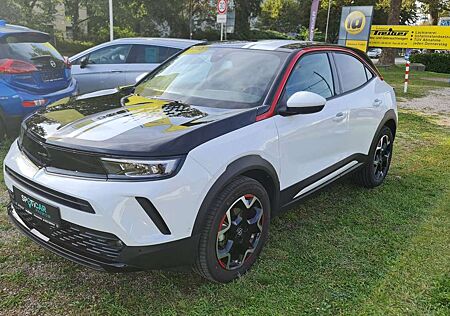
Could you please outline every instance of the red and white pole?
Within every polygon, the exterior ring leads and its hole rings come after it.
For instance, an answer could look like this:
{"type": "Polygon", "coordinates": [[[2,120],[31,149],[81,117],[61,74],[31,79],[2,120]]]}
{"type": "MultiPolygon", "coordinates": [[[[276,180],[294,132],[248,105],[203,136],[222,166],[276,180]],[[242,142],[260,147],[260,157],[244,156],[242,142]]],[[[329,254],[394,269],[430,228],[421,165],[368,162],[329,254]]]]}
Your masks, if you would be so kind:
{"type": "Polygon", "coordinates": [[[409,59],[407,60],[406,61],[405,75],[404,88],[404,93],[407,93],[408,87],[409,77],[410,63],[409,59]]]}

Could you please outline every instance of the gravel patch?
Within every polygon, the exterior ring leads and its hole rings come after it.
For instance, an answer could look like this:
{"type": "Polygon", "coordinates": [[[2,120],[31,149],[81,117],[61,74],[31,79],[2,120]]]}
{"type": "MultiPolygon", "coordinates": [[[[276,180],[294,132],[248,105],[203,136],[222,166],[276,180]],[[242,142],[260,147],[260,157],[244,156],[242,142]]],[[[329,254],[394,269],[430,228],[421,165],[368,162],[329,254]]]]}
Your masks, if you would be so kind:
{"type": "Polygon", "coordinates": [[[439,124],[446,126],[450,126],[450,88],[443,88],[435,90],[430,90],[428,95],[424,97],[411,99],[412,100],[403,100],[398,102],[398,106],[399,108],[415,110],[429,115],[438,116],[438,120],[439,124]]]}

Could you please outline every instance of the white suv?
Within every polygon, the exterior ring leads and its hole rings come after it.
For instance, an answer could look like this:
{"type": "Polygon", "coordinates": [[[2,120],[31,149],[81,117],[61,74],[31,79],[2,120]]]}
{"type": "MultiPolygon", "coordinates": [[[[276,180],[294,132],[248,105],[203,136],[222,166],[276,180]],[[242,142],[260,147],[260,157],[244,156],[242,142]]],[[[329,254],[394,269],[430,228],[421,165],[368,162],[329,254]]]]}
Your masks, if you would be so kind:
{"type": "Polygon", "coordinates": [[[23,124],[20,138],[13,143],[4,163],[5,181],[11,196],[10,217],[19,229],[43,247],[71,260],[98,270],[117,271],[188,266],[210,280],[228,282],[243,274],[253,265],[267,240],[271,218],[301,199],[338,178],[353,171],[361,184],[373,188],[382,183],[389,169],[397,123],[397,115],[394,91],[383,79],[364,53],[343,47],[292,41],[264,41],[255,43],[235,43],[193,47],[158,68],[135,86],[64,99],[29,117],[23,124]]]}

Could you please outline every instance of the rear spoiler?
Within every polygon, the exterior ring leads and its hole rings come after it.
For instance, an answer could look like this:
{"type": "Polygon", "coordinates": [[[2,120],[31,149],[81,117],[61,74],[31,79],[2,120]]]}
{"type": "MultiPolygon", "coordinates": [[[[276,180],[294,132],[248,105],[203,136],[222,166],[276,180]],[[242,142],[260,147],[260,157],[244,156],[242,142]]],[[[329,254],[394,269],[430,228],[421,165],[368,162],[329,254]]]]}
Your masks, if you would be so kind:
{"type": "Polygon", "coordinates": [[[26,42],[41,43],[49,42],[51,38],[49,34],[41,32],[33,31],[22,31],[18,32],[13,32],[0,35],[0,43],[22,43],[26,42]]]}

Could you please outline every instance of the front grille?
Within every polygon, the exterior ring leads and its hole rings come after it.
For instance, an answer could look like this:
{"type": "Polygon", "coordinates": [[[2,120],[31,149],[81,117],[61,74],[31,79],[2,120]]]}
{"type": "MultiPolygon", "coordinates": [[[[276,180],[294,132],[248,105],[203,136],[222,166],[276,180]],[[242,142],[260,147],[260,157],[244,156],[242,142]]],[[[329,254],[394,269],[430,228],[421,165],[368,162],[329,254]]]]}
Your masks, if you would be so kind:
{"type": "Polygon", "coordinates": [[[16,212],[19,216],[29,228],[33,228],[50,238],[50,241],[64,248],[93,259],[110,262],[116,262],[124,246],[122,242],[119,238],[112,234],[93,230],[67,222],[62,219],[60,227],[56,228],[49,225],[36,218],[24,211],[21,207],[14,203],[16,212]]]}
{"type": "Polygon", "coordinates": [[[71,208],[82,211],[90,213],[96,213],[92,207],[89,202],[45,187],[30,180],[20,175],[9,168],[5,167],[6,173],[16,182],[20,184],[29,191],[53,201],[71,208]]]}
{"type": "Polygon", "coordinates": [[[64,79],[64,69],[54,69],[50,70],[41,70],[40,72],[41,78],[43,82],[50,82],[64,79]]]}
{"type": "Polygon", "coordinates": [[[80,175],[89,176],[106,179],[106,173],[98,157],[88,153],[72,150],[50,145],[40,141],[26,132],[23,132],[19,146],[23,153],[35,164],[40,167],[52,168],[51,171],[53,172],[72,175],[80,175]]]}

